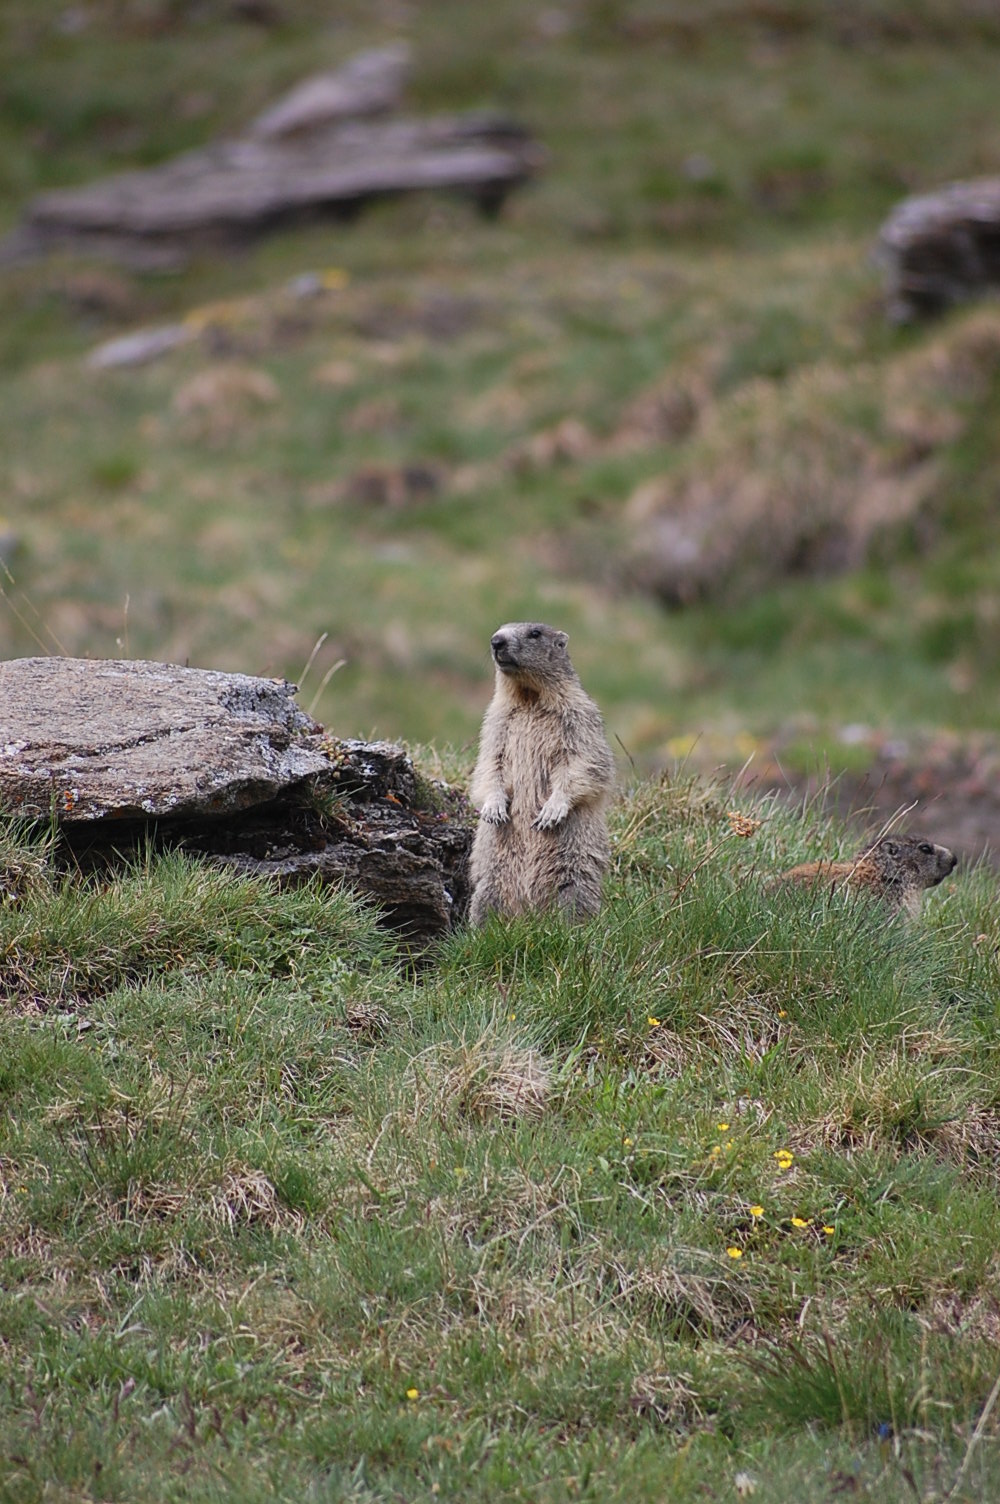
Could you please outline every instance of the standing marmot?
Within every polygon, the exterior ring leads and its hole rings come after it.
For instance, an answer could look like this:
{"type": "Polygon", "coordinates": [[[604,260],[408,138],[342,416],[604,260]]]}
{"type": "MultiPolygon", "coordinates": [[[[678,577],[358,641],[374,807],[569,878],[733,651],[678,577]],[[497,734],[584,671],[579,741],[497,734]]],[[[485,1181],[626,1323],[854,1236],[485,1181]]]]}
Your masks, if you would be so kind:
{"type": "Polygon", "coordinates": [[[541,623],[512,623],[500,627],[490,640],[496,670],[494,695],[483,721],[479,753],[469,792],[481,812],[471,859],[472,898],[469,921],[478,925],[490,911],[514,914],[555,904],[576,918],[594,914],[600,907],[602,879],[610,857],[605,813],[614,780],[614,762],[598,708],[583,690],[567,654],[567,634],[541,623]]]}
{"type": "Polygon", "coordinates": [[[805,886],[829,886],[832,892],[840,885],[870,891],[894,909],[905,908],[912,914],[918,913],[922,890],[936,885],[952,872],[958,860],[949,849],[932,843],[918,836],[894,836],[883,838],[864,850],[852,861],[816,861],[795,866],[781,875],[781,880],[805,886]]]}

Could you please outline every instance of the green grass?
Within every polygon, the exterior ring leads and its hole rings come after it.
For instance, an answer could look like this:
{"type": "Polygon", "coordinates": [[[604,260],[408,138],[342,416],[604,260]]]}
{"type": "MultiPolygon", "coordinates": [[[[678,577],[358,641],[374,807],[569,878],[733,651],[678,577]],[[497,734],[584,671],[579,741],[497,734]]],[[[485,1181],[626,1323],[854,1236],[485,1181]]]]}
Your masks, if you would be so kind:
{"type": "Polygon", "coordinates": [[[814,755],[838,755],[837,727],[859,721],[887,731],[948,726],[997,730],[997,665],[990,646],[998,576],[989,542],[998,468],[993,313],[960,314],[926,331],[893,331],[882,318],[869,252],[879,221],[903,193],[992,165],[997,28],[977,5],[723,6],[591,5],[552,20],[516,0],[474,14],[445,2],[401,18],[343,5],[335,24],[310,0],[284,4],[272,29],[237,20],[230,6],[91,5],[75,32],[54,3],[6,5],[2,25],[9,77],[0,98],[0,155],[9,223],[35,190],[167,156],[215,132],[236,130],[302,73],[403,32],[415,45],[414,108],[508,108],[537,130],[551,152],[548,169],[491,224],[452,200],[410,199],[375,207],[349,227],[306,227],[164,278],[61,258],[6,269],[0,285],[0,390],[12,440],[1,463],[4,526],[17,538],[0,600],[0,652],[146,656],[297,677],[325,632],[303,699],[341,733],[469,743],[489,692],[485,645],[499,620],[542,615],[570,629],[579,667],[617,735],[643,767],[664,765],[679,738],[732,749],[799,721],[814,755]],[[744,474],[792,500],[805,477],[848,498],[873,479],[906,487],[927,444],[926,499],[917,522],[860,572],[830,580],[789,581],[748,600],[753,572],[736,549],[736,590],[672,616],[636,590],[629,575],[628,498],[653,479],[744,474]],[[96,342],[129,328],[189,316],[207,333],[153,365],[125,373],[90,373],[80,362],[96,342]],[[334,266],[347,282],[303,303],[285,289],[295,273],[334,266]],[[410,494],[393,481],[406,466],[431,473],[430,487],[410,494]],[[673,418],[649,420],[661,397],[673,418]]]}
{"type": "Polygon", "coordinates": [[[992,883],[978,871],[928,895],[920,921],[887,923],[865,905],[767,885],[782,864],[843,846],[844,832],[824,815],[741,798],[739,811],[762,822],[748,838],[734,833],[727,789],[682,778],[636,786],[614,814],[615,864],[602,916],[576,929],[544,916],[455,934],[416,980],[397,968],[390,943],[353,901],[332,891],[281,892],[174,857],[151,859],[115,878],[66,881],[23,829],[6,834],[5,871],[22,873],[20,894],[0,905],[0,944],[13,984],[0,1025],[2,1048],[0,1327],[8,1376],[0,1393],[4,1501],[80,1496],[108,1499],[635,1499],[737,1497],[736,1475],[750,1473],[765,1501],[851,1484],[858,1497],[984,1499],[1000,1477],[995,1413],[986,1408],[997,1377],[997,931],[992,883]]]}
{"type": "MultiPolygon", "coordinates": [[[[997,916],[993,878],[977,869],[929,895],[919,925],[766,885],[777,869],[854,844],[815,803],[797,812],[680,777],[636,786],[615,811],[615,865],[601,918],[574,930],[546,917],[454,935],[415,980],[362,907],[328,890],[281,893],[174,858],[144,858],[115,878],[65,878],[46,843],[11,825],[0,839],[0,1500],[206,1500],[721,1500],[798,1498],[981,1501],[997,1493],[997,916]],[[764,823],[743,840],[725,818],[733,799],[764,823]]],[[[977,3],[585,4],[550,13],[532,5],[385,7],[284,0],[273,28],[238,21],[230,5],[88,3],[80,31],[61,0],[10,0],[1,16],[0,177],[5,229],[34,192],[162,158],[243,125],[282,89],[357,48],[406,34],[415,46],[415,109],[506,108],[538,130],[549,167],[490,224],[450,199],[403,200],[157,278],[62,257],[0,277],[0,398],[5,416],[0,533],[17,538],[0,583],[0,653],[126,654],[303,678],[301,699],[341,734],[402,736],[461,781],[489,689],[488,636],[501,620],[541,616],[569,629],[581,676],[639,766],[744,758],[779,733],[790,765],[853,764],[838,729],[997,731],[997,312],[987,306],[908,332],[885,324],[869,252],[880,220],[904,193],[995,168],[998,26],[977,3]],[[787,501],[801,477],[850,499],[857,485],[924,486],[917,522],[847,575],[746,591],[667,613],[631,579],[626,508],[640,486],[738,476],[787,501]],[[198,339],[127,374],[88,370],[86,352],[120,331],[192,316],[198,339]],[[298,272],[341,271],[310,301],[287,291],[298,272]]]]}

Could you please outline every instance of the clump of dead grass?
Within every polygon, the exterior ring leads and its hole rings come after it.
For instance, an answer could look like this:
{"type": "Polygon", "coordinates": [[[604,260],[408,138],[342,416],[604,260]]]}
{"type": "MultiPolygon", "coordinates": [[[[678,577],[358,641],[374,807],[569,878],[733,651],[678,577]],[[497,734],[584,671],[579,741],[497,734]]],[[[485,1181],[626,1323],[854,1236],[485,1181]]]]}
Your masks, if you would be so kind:
{"type": "Polygon", "coordinates": [[[357,996],[346,1001],[344,1013],[344,1024],[359,1040],[374,1041],[386,1037],[391,1030],[391,1018],[387,1009],[376,1001],[357,996]]]}
{"type": "Polygon", "coordinates": [[[679,1435],[686,1435],[696,1430],[712,1427],[710,1411],[694,1378],[690,1373],[679,1371],[651,1371],[636,1376],[632,1384],[629,1403],[636,1416],[651,1418],[679,1435]]]}
{"type": "Polygon", "coordinates": [[[630,571],[637,582],[675,606],[735,590],[744,598],[783,575],[835,573],[862,563],[877,540],[914,518],[932,490],[930,472],[889,469],[877,444],[844,410],[857,396],[858,376],[830,365],[799,373],[786,382],[758,378],[724,404],[708,420],[687,464],[676,473],[642,483],[633,494],[626,509],[633,531],[630,571]]]}
{"type": "Polygon", "coordinates": [[[983,1178],[995,1187],[1000,1185],[1000,1112],[993,1108],[974,1107],[941,1124],[935,1136],[935,1145],[939,1151],[975,1176],[983,1178]]]}
{"type": "Polygon", "coordinates": [[[259,1229],[272,1233],[282,1230],[302,1230],[302,1216],[285,1206],[271,1178],[264,1171],[236,1163],[227,1165],[224,1169],[206,1163],[199,1174],[196,1165],[190,1178],[183,1181],[130,1179],[120,1194],[113,1190],[108,1210],[112,1219],[128,1223],[157,1222],[176,1222],[189,1219],[204,1220],[214,1229],[232,1235],[245,1228],[259,1229]]]}
{"type": "Polygon", "coordinates": [[[634,580],[673,606],[725,594],[745,598],[783,576],[840,574],[893,551],[902,537],[926,550],[934,543],[947,489],[942,460],[967,429],[970,404],[984,397],[1000,357],[1000,318],[995,309],[980,309],[882,365],[841,366],[827,361],[796,369],[785,379],[755,378],[709,408],[677,469],[640,483],[626,507],[631,529],[629,569],[634,580]]]}
{"type": "Polygon", "coordinates": [[[677,1246],[659,1255],[644,1256],[630,1266],[619,1257],[608,1263],[607,1276],[616,1288],[616,1298],[630,1311],[661,1329],[696,1332],[702,1336],[717,1335],[736,1319],[742,1320],[753,1313],[750,1293],[733,1274],[732,1269],[703,1249],[677,1246]]]}
{"type": "Polygon", "coordinates": [[[261,1171],[243,1166],[231,1166],[225,1171],[219,1184],[209,1195],[208,1202],[212,1218],[231,1232],[240,1227],[253,1227],[275,1232],[282,1228],[301,1228],[303,1218],[283,1205],[276,1187],[268,1175],[261,1171]]]}
{"type": "Polygon", "coordinates": [[[34,895],[40,895],[50,887],[53,873],[52,850],[53,842],[51,836],[40,838],[36,829],[17,821],[0,820],[0,905],[22,901],[34,895]]]}
{"type": "Polygon", "coordinates": [[[430,1116],[444,1122],[458,1119],[481,1123],[494,1119],[540,1118],[546,1111],[553,1086],[552,1067],[537,1048],[518,1044],[491,1029],[479,1037],[431,1047],[414,1060],[407,1074],[407,1084],[412,1094],[412,1111],[417,1118],[430,1116]]]}

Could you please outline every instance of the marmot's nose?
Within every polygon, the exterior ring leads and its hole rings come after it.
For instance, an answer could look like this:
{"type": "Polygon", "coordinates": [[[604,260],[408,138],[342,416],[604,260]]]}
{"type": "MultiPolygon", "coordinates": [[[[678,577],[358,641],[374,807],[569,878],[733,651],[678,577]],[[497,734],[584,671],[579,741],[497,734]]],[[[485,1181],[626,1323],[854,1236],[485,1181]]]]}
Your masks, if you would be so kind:
{"type": "Polygon", "coordinates": [[[506,643],[506,638],[504,634],[500,633],[495,633],[491,639],[491,647],[494,651],[498,649],[506,643]]]}

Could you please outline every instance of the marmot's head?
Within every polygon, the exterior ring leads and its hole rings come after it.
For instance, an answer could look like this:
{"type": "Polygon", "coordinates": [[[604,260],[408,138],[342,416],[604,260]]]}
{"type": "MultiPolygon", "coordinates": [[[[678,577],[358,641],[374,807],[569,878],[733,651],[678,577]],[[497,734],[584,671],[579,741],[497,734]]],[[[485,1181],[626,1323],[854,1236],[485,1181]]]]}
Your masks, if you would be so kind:
{"type": "Polygon", "coordinates": [[[905,889],[921,889],[935,886],[951,873],[957,864],[957,858],[948,848],[935,844],[920,836],[885,836],[865,853],[887,885],[905,889]]]}
{"type": "Polygon", "coordinates": [[[507,623],[496,630],[491,639],[492,656],[499,672],[524,684],[541,683],[572,676],[574,672],[567,651],[568,638],[566,633],[540,622],[507,623]]]}

